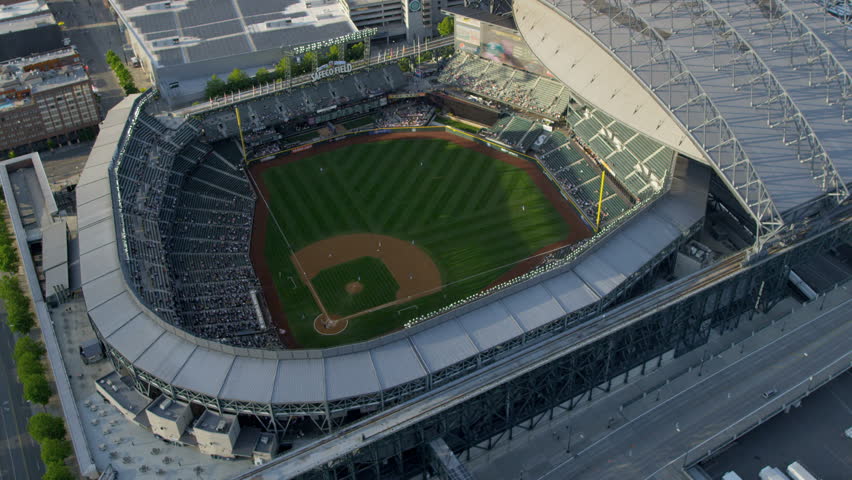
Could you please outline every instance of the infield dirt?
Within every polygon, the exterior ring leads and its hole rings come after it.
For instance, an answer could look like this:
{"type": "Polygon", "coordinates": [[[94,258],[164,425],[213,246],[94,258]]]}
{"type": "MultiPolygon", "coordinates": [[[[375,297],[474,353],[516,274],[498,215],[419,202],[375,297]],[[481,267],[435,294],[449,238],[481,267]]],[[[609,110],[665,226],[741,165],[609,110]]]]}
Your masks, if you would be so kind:
{"type": "MultiPolygon", "coordinates": [[[[290,331],[285,311],[275,287],[271,272],[265,260],[265,241],[270,222],[269,213],[262,198],[268,198],[270,193],[260,177],[265,170],[352,145],[392,140],[413,139],[438,139],[454,143],[462,147],[473,150],[521,169],[526,173],[570,228],[568,236],[562,240],[541,250],[545,251],[576,243],[592,235],[591,231],[571,205],[564,199],[559,191],[535,165],[528,161],[446,132],[422,132],[410,133],[406,132],[348,138],[341,141],[325,144],[297,153],[266,162],[252,165],[249,169],[250,175],[254,178],[253,185],[260,190],[254,213],[254,229],[252,234],[250,254],[257,275],[261,282],[264,295],[276,326],[288,332],[290,331]]],[[[522,262],[500,278],[506,278],[526,272],[538,265],[541,261],[535,259],[522,262]]],[[[283,334],[280,338],[289,349],[301,347],[290,334],[283,334]]],[[[399,283],[401,287],[407,283],[407,274],[399,283]]],[[[333,264],[343,263],[338,261],[333,264]]]]}

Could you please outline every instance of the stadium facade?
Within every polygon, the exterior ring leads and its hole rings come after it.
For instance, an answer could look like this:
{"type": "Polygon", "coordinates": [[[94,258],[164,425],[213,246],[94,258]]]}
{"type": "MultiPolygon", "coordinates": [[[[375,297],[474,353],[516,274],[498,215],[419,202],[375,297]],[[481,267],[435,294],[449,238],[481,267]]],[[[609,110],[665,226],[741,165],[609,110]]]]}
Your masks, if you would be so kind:
{"type": "Polygon", "coordinates": [[[377,29],[374,40],[385,42],[423,40],[436,34],[438,24],[443,17],[442,9],[463,4],[463,0],[385,1],[284,1],[252,0],[201,2],[196,0],[176,1],[140,2],[133,0],[109,0],[110,5],[135,55],[164,100],[172,107],[187,105],[194,101],[205,100],[204,89],[212,74],[224,79],[235,67],[253,75],[261,66],[271,71],[289,47],[326,40],[370,28],[377,29]]]}
{"type": "MultiPolygon", "coordinates": [[[[535,0],[515,0],[514,15],[523,44],[500,44],[500,54],[528,52],[570,92],[565,117],[578,136],[606,162],[641,135],[661,144],[640,159],[643,164],[665,147],[678,153],[653,192],[593,238],[590,246],[497,291],[406,329],[364,343],[322,350],[275,350],[237,347],[197,336],[167,320],[163,305],[152,305],[151,287],[142,295],[137,277],[158,261],[138,262],[150,250],[127,247],[134,232],[123,214],[169,188],[168,180],[149,178],[129,195],[120,187],[121,165],[136,158],[169,170],[206,129],[235,133],[219,121],[157,120],[146,112],[155,92],[128,98],[109,112],[77,188],[83,290],[91,322],[116,369],[130,377],[137,391],[201,405],[216,412],[252,417],[271,430],[284,433],[292,422],[311,422],[328,432],[349,419],[438,394],[453,382],[484,375],[511,360],[519,372],[501,378],[463,402],[432,409],[417,426],[372,439],[361,439],[332,463],[322,463],[305,478],[356,477],[359,471],[400,475],[421,472],[429,461],[402,463],[403,455],[427,456],[424,444],[441,437],[456,452],[468,449],[513,426],[533,421],[558,405],[572,406],[705,343],[713,330],[722,332],[772,306],[783,294],[791,268],[850,236],[848,188],[852,174],[850,128],[845,103],[850,93],[848,48],[835,45],[844,35],[831,35],[819,13],[801,2],[773,3],[768,11],[752,4],[715,6],[707,2],[632,4],[616,1],[601,9],[570,0],[557,6],[535,0]],[[751,246],[678,281],[659,286],[658,279],[671,273],[678,251],[703,227],[708,204],[741,224],[751,246]],[[543,347],[559,349],[553,362],[529,367],[543,347]]],[[[456,18],[469,41],[491,49],[481,38],[484,18],[456,18]]],[[[272,473],[283,464],[274,461],[262,471],[272,473]]]]}

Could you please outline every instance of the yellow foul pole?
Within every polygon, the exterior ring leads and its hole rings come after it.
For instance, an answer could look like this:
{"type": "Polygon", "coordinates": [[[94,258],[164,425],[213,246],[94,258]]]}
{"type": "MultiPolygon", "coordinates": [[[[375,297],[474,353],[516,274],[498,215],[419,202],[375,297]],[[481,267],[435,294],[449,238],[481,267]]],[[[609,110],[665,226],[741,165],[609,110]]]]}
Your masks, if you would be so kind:
{"type": "Polygon", "coordinates": [[[603,195],[604,191],[605,179],[606,170],[602,170],[600,185],[599,196],[599,201],[597,211],[596,226],[596,230],[599,230],[601,215],[603,195]]]}
{"type": "Polygon", "coordinates": [[[235,110],[236,118],[240,135],[244,163],[247,163],[247,153],[244,140],[243,131],[241,124],[239,109],[235,105],[235,110]]]}

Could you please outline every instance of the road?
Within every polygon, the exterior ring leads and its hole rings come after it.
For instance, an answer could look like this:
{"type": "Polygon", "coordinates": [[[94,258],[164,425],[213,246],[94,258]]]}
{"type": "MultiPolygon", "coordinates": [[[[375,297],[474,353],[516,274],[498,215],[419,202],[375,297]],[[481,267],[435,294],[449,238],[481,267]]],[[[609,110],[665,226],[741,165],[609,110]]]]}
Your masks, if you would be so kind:
{"type": "MultiPolygon", "coordinates": [[[[64,22],[63,33],[77,49],[89,69],[89,74],[94,85],[99,88],[101,99],[101,114],[103,115],[125,96],[120,88],[114,75],[106,64],[105,55],[107,50],[113,50],[126,62],[131,54],[125,54],[123,47],[125,43],[124,38],[112,16],[101,0],[52,0],[47,3],[58,21],[64,22]]],[[[150,86],[140,69],[129,67],[138,87],[141,89],[150,86]]]]}
{"type": "Polygon", "coordinates": [[[852,323],[849,318],[852,307],[852,300],[848,300],[798,327],[787,332],[775,341],[736,361],[668,400],[628,421],[606,436],[547,470],[530,469],[528,479],[603,479],[616,478],[649,479],[674,464],[685,451],[698,445],[757,409],[766,402],[761,393],[774,389],[782,393],[837,359],[852,357],[852,323]]]}
{"type": "Polygon", "coordinates": [[[45,471],[40,458],[39,449],[26,430],[27,421],[32,413],[29,405],[24,401],[22,386],[17,382],[12,355],[14,344],[13,337],[5,322],[5,311],[0,317],[0,369],[3,373],[0,377],[0,480],[38,480],[45,471]]]}

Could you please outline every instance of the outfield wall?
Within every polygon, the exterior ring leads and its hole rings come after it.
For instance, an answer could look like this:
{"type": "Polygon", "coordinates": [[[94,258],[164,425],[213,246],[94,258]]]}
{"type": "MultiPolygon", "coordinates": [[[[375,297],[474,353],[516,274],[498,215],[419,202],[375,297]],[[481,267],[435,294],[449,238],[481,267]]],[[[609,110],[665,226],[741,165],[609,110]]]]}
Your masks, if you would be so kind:
{"type": "MultiPolygon", "coordinates": [[[[344,133],[290,147],[271,154],[249,159],[247,163],[268,161],[292,154],[304,152],[318,146],[337,142],[356,137],[371,135],[381,135],[391,133],[446,132],[516,157],[530,161],[547,177],[563,198],[571,204],[578,215],[596,235],[580,243],[564,247],[558,250],[546,253],[559,259],[540,266],[507,282],[492,287],[465,299],[435,311],[416,317],[405,324],[407,329],[439,315],[446,319],[451,319],[480,308],[485,298],[489,296],[488,302],[505,297],[558,275],[567,269],[580,258],[593,252],[603,240],[651,205],[669,191],[671,184],[671,176],[666,178],[666,183],[662,189],[650,198],[637,204],[610,223],[597,230],[594,222],[562,187],[537,158],[515,150],[506,145],[448,126],[438,126],[368,128],[344,133]]],[[[395,337],[401,332],[395,332],[361,344],[366,344],[387,337],[395,337]]]]}
{"type": "MultiPolygon", "coordinates": [[[[676,188],[653,205],[648,202],[635,206],[629,214],[603,229],[577,249],[566,251],[564,257],[517,279],[449,307],[405,329],[364,342],[320,350],[266,350],[234,347],[194,336],[165,321],[143,303],[126,278],[118,206],[112,168],[124,153],[127,139],[133,135],[137,114],[152,97],[152,92],[138,97],[129,97],[110,112],[82,174],[77,196],[83,291],[91,324],[116,369],[131,376],[136,389],[146,395],[164,394],[178,400],[200,404],[219,412],[251,414],[272,428],[285,429],[291,416],[314,420],[323,429],[333,429],[352,410],[371,411],[395,405],[489,365],[527,345],[576,326],[598,314],[673,253],[701,224],[706,201],[706,187],[697,182],[676,188]]],[[[679,182],[693,177],[687,174],[679,182]]]]}
{"type": "Polygon", "coordinates": [[[309,150],[316,146],[332,143],[355,137],[370,135],[379,135],[388,133],[447,132],[510,155],[531,161],[551,182],[556,189],[560,192],[561,196],[573,206],[579,216],[590,229],[595,232],[595,221],[589,217],[565,191],[560,184],[540,162],[538,158],[526,154],[515,150],[507,146],[455,128],[446,126],[394,127],[363,129],[348,132],[287,148],[271,154],[253,158],[246,161],[249,165],[255,162],[269,161],[279,157],[302,152],[309,150]]]}

